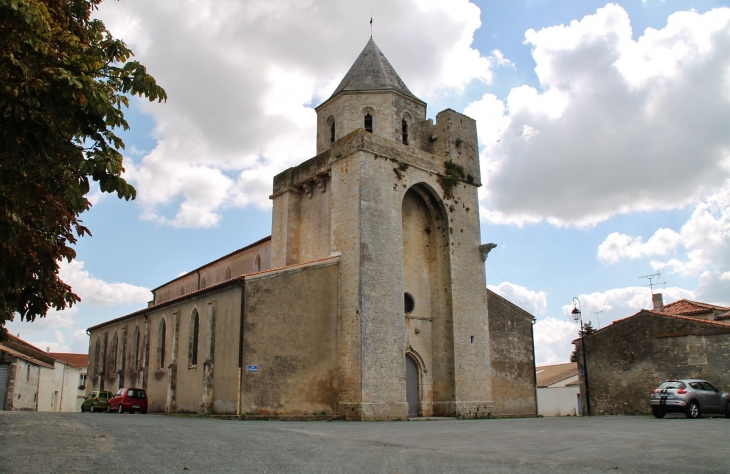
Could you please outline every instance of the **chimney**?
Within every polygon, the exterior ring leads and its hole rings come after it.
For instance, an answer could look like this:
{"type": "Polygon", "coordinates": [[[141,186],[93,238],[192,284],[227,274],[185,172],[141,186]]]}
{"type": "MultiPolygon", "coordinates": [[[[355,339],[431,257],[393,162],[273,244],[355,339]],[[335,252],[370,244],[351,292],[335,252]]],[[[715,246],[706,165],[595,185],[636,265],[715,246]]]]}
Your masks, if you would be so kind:
{"type": "Polygon", "coordinates": [[[653,304],[653,310],[657,312],[663,312],[664,308],[663,299],[662,293],[652,294],[653,304]]]}

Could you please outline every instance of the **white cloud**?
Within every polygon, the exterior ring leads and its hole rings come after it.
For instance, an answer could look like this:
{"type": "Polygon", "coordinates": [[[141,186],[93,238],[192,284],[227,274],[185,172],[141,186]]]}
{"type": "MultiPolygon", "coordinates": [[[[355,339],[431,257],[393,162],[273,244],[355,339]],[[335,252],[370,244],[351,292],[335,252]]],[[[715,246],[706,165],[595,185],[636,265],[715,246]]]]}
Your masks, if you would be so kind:
{"type": "MultiPolygon", "coordinates": [[[[594,328],[604,327],[616,320],[631,316],[642,309],[653,309],[651,290],[647,287],[633,286],[635,287],[617,288],[605,291],[579,295],[578,298],[584,323],[591,322],[594,328]]],[[[662,293],[664,305],[682,299],[695,299],[695,292],[676,287],[670,287],[655,291],[662,293]]],[[[566,318],[571,318],[572,304],[562,305],[563,313],[566,318]]]]}
{"type": "Polygon", "coordinates": [[[699,284],[695,291],[697,298],[710,303],[723,304],[730,303],[730,259],[730,179],[724,185],[697,205],[690,218],[682,227],[679,232],[669,229],[660,229],[644,243],[642,237],[634,237],[617,233],[610,234],[598,248],[598,258],[609,263],[615,263],[624,258],[637,258],[666,255],[681,246],[684,251],[681,256],[663,260],[654,260],[650,263],[654,269],[674,272],[687,276],[699,277],[699,284]]]}
{"type": "Polygon", "coordinates": [[[70,352],[71,350],[68,346],[62,343],[55,341],[25,341],[46,352],[70,352]]]}
{"type": "Polygon", "coordinates": [[[535,348],[535,360],[537,366],[555,364],[568,362],[573,349],[571,342],[578,336],[578,325],[570,321],[551,317],[547,317],[536,322],[533,329],[535,348]]]}
{"type": "MultiPolygon", "coordinates": [[[[613,321],[631,316],[642,309],[652,309],[652,296],[649,288],[637,287],[611,289],[606,291],[578,295],[584,323],[591,322],[594,328],[602,328],[610,325],[613,321]]],[[[579,324],[572,320],[571,312],[573,305],[563,305],[563,318],[548,316],[537,321],[534,327],[536,365],[544,365],[568,362],[573,349],[572,341],[578,337],[579,324]]],[[[665,305],[680,299],[694,299],[696,293],[680,288],[672,287],[661,290],[665,305]]]]}
{"type": "Polygon", "coordinates": [[[487,285],[489,289],[511,302],[534,315],[544,314],[547,305],[547,294],[542,291],[529,290],[528,288],[508,282],[503,282],[496,286],[487,285]]]}
{"type": "Polygon", "coordinates": [[[650,256],[661,255],[665,255],[675,250],[681,239],[681,235],[670,229],[663,228],[656,231],[654,235],[646,242],[642,242],[642,237],[633,237],[623,234],[615,232],[610,234],[603,243],[598,246],[598,258],[603,261],[610,263],[616,263],[623,257],[634,259],[650,256]]]}
{"type": "Polygon", "coordinates": [[[82,303],[100,306],[110,306],[133,303],[145,303],[151,299],[150,289],[120,282],[109,283],[92,277],[88,271],[83,269],[84,261],[75,260],[70,263],[61,262],[59,274],[62,280],[71,286],[73,290],[81,299],[82,303]]]}
{"type": "Polygon", "coordinates": [[[375,40],[411,89],[424,99],[463,90],[466,84],[475,79],[487,83],[492,80],[492,63],[509,64],[500,54],[485,57],[471,47],[473,35],[480,25],[480,9],[467,1],[411,0],[396,2],[378,0],[365,4],[355,0],[335,2],[320,0],[279,0],[267,2],[216,1],[130,0],[123,2],[103,2],[98,14],[116,36],[122,37],[169,94],[167,104],[142,104],[142,109],[154,117],[157,146],[132,165],[128,164],[126,177],[136,186],[144,219],[179,227],[208,227],[218,225],[222,210],[230,206],[269,208],[272,176],[315,155],[315,111],[311,108],[329,96],[366,43],[370,34],[368,20],[373,12],[375,40]]]}
{"type": "MultiPolygon", "coordinates": [[[[702,195],[719,186],[730,174],[730,46],[730,8],[719,8],[703,14],[681,11],[670,16],[663,30],[647,29],[637,41],[633,40],[629,18],[623,7],[611,3],[582,20],[526,33],[526,43],[531,46],[541,90],[526,86],[513,88],[504,102],[489,94],[467,107],[466,112],[476,119],[482,148],[482,171],[485,184],[481,191],[482,215],[487,221],[520,225],[546,220],[556,225],[590,225],[620,213],[675,208],[698,201],[702,195]]],[[[623,246],[643,255],[655,251],[634,241],[623,246]]]]}

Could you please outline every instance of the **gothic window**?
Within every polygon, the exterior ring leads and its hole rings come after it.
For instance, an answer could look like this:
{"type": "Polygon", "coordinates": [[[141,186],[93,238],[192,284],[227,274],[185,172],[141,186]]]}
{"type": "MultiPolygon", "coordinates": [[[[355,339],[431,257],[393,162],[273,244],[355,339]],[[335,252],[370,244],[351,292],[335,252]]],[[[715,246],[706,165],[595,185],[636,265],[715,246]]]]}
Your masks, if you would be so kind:
{"type": "Polygon", "coordinates": [[[261,269],[261,260],[260,255],[257,255],[254,262],[254,270],[255,272],[259,272],[261,269]]]}
{"type": "Polygon", "coordinates": [[[133,338],[133,362],[132,364],[133,370],[139,370],[139,344],[140,336],[139,327],[136,325],[133,338]]]}
{"type": "Polygon", "coordinates": [[[333,143],[334,143],[335,139],[335,124],[334,120],[333,120],[330,125],[330,142],[333,143]]]}
{"type": "Polygon", "coordinates": [[[27,364],[27,370],[26,377],[26,381],[29,381],[30,373],[31,369],[31,365],[29,364],[27,364]]]}
{"type": "Polygon", "coordinates": [[[366,131],[371,133],[373,132],[372,117],[370,113],[366,113],[365,117],[364,118],[364,127],[366,131]]]}
{"type": "Polygon", "coordinates": [[[406,145],[408,145],[408,124],[405,118],[403,119],[402,120],[402,143],[406,145]]]}
{"type": "Polygon", "coordinates": [[[189,366],[197,365],[198,357],[199,329],[199,316],[197,310],[193,310],[193,314],[191,315],[189,345],[190,343],[189,352],[189,366]]]}
{"type": "Polygon", "coordinates": [[[111,349],[110,372],[114,373],[116,369],[117,350],[118,342],[118,337],[116,332],[115,332],[112,340],[111,349]]]}
{"type": "Polygon", "coordinates": [[[158,352],[158,369],[163,369],[165,366],[165,357],[166,335],[166,324],[164,318],[160,322],[159,334],[158,341],[159,339],[158,352]]]}
{"type": "Polygon", "coordinates": [[[100,373],[100,339],[98,336],[95,344],[94,357],[94,374],[97,375],[100,373]]]}

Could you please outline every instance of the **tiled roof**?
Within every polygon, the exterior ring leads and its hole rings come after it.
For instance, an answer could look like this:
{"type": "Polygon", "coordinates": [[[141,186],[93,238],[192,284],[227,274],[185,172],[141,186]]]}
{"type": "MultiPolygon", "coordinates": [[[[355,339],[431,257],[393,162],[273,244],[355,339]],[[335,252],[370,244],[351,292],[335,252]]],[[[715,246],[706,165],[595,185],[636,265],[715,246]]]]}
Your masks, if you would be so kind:
{"type": "Polygon", "coordinates": [[[53,368],[53,366],[43,362],[35,358],[28,355],[22,353],[6,346],[0,344],[0,351],[7,353],[12,356],[22,359],[36,365],[47,368],[53,368]]]}
{"type": "Polygon", "coordinates": [[[570,363],[551,365],[536,367],[537,377],[537,387],[546,387],[578,375],[578,370],[577,363],[570,362],[570,363]]]}
{"type": "MultiPolygon", "coordinates": [[[[695,322],[699,324],[707,324],[725,328],[730,327],[730,321],[726,322],[717,321],[677,314],[668,314],[665,312],[655,312],[657,311],[643,309],[631,316],[613,321],[611,325],[606,326],[585,337],[592,337],[597,333],[609,330],[617,325],[630,320],[642,314],[652,314],[669,318],[681,319],[695,322]]],[[[577,338],[571,342],[574,344],[581,339],[577,338]]]]}
{"type": "Polygon", "coordinates": [[[391,90],[398,92],[421,102],[407,87],[395,70],[371,38],[330,98],[334,97],[345,91],[358,91],[391,90]]]}
{"type": "Polygon", "coordinates": [[[718,320],[730,319],[730,311],[727,312],[719,315],[715,318],[718,320]]]}
{"type": "Polygon", "coordinates": [[[51,352],[50,355],[59,360],[73,366],[78,367],[88,367],[89,358],[88,354],[66,353],[57,353],[51,352]]]}
{"type": "Polygon", "coordinates": [[[695,313],[704,313],[712,311],[719,311],[728,312],[730,308],[726,307],[682,299],[664,306],[663,313],[679,315],[687,315],[695,313]]]}

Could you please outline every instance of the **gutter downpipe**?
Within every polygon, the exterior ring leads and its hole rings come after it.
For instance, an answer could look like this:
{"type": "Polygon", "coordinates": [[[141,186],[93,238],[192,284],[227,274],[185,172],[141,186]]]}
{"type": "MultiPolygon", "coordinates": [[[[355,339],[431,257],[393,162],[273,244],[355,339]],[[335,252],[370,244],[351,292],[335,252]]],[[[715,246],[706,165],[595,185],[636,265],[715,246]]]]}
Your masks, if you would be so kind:
{"type": "Polygon", "coordinates": [[[238,366],[237,400],[237,416],[241,416],[241,397],[242,375],[243,344],[244,332],[244,320],[245,302],[244,298],[245,294],[245,277],[238,281],[241,289],[241,295],[240,299],[241,303],[240,312],[240,322],[239,343],[238,366]]]}
{"type": "MultiPolygon", "coordinates": [[[[535,416],[539,418],[538,394],[537,380],[537,376],[536,367],[533,371],[534,375],[534,380],[535,402],[535,416]]],[[[535,354],[534,331],[534,326],[537,321],[533,316],[533,318],[531,329],[532,333],[532,345],[533,365],[536,366],[535,361],[535,354]]]]}

